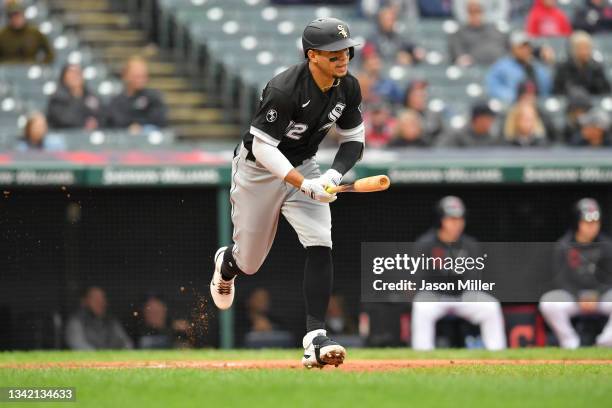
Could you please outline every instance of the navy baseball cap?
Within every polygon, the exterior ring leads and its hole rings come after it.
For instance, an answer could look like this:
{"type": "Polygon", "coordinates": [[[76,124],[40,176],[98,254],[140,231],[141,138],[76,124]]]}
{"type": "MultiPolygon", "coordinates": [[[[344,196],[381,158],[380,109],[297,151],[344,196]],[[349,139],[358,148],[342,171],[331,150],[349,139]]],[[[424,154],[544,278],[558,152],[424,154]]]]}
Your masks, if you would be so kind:
{"type": "Polygon", "coordinates": [[[599,205],[597,201],[591,198],[582,198],[576,205],[579,220],[590,222],[594,222],[599,221],[601,217],[601,213],[599,205]]]}
{"type": "Polygon", "coordinates": [[[441,217],[462,218],[464,217],[466,212],[464,203],[459,197],[453,196],[446,196],[440,201],[439,205],[440,213],[441,217]]]}

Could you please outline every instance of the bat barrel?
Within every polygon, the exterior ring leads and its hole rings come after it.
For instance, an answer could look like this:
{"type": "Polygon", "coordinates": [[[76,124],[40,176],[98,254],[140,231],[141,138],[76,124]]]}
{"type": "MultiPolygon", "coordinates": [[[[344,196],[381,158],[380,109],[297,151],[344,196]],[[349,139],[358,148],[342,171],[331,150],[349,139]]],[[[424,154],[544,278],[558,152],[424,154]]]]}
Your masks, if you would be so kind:
{"type": "Polygon", "coordinates": [[[383,191],[387,189],[390,185],[390,180],[388,176],[384,175],[378,175],[357,180],[354,184],[354,191],[359,192],[368,192],[383,191]]]}

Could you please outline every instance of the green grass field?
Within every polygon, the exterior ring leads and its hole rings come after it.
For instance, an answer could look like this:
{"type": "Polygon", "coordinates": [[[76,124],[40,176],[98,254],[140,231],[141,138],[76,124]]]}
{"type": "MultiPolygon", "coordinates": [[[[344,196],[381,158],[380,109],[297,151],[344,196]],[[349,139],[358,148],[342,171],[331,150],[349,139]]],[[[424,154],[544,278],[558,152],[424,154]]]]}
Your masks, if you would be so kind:
{"type": "MultiPolygon", "coordinates": [[[[349,372],[328,368],[323,370],[271,369],[122,368],[118,369],[64,368],[22,369],[18,365],[27,364],[68,362],[149,361],[260,360],[299,359],[302,350],[244,351],[201,351],[118,352],[22,352],[0,353],[0,382],[0,386],[39,387],[76,387],[77,403],[28,403],[24,406],[82,407],[271,407],[323,406],[384,407],[607,407],[612,406],[612,364],[591,364],[467,365],[410,368],[383,372],[349,372]]],[[[572,351],[553,349],[525,349],[496,352],[461,350],[443,350],[426,353],[417,353],[407,349],[375,349],[371,350],[350,350],[349,359],[453,359],[590,360],[612,360],[612,349],[583,349],[572,351]]],[[[24,403],[0,403],[0,407],[22,407],[24,403]]]]}

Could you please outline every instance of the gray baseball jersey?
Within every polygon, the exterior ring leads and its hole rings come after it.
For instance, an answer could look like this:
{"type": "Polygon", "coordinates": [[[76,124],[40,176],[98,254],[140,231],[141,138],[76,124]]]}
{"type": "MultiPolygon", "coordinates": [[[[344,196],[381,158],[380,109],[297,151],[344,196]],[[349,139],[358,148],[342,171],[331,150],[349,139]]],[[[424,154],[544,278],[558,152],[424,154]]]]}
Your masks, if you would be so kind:
{"type": "Polygon", "coordinates": [[[315,178],[321,174],[314,157],[322,140],[334,124],[342,130],[353,130],[363,125],[360,109],[361,95],[358,81],[350,74],[337,80],[329,91],[323,93],[315,82],[308,67],[308,62],[304,62],[289,68],[272,79],[264,89],[259,107],[248,131],[244,136],[232,164],[232,177],[230,200],[232,205],[233,239],[234,243],[233,252],[237,265],[244,273],[253,274],[257,271],[265,259],[272,245],[281,212],[292,226],[303,246],[323,246],[332,247],[331,230],[331,217],[329,204],[310,199],[294,187],[276,177],[257,161],[252,152],[252,141],[255,136],[278,148],[296,168],[301,173],[307,178],[315,178]]]}

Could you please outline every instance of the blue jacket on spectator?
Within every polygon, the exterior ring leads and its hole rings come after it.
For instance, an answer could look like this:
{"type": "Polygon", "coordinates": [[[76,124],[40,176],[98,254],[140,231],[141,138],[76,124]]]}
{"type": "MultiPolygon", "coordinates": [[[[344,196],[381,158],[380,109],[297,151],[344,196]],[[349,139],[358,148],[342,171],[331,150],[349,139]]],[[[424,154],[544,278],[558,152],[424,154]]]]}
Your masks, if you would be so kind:
{"type": "Polygon", "coordinates": [[[418,3],[421,17],[442,18],[448,17],[452,17],[452,0],[418,0],[418,3]]]}
{"type": "Polygon", "coordinates": [[[63,151],[67,149],[66,143],[64,137],[59,135],[53,134],[47,134],[43,140],[42,140],[40,145],[33,145],[29,143],[23,139],[18,140],[15,149],[22,152],[41,151],[63,151]]]}
{"type": "MultiPolygon", "coordinates": [[[[509,104],[516,100],[518,86],[528,78],[524,68],[516,59],[511,56],[500,58],[490,69],[486,76],[485,81],[489,96],[509,104]]],[[[550,94],[552,87],[552,76],[548,68],[534,60],[533,64],[538,91],[538,95],[542,96],[546,96],[550,94]]]]}
{"type": "Polygon", "coordinates": [[[372,86],[372,91],[384,99],[394,104],[400,104],[403,102],[404,94],[403,90],[400,89],[396,82],[390,79],[380,79],[372,86]]]}

